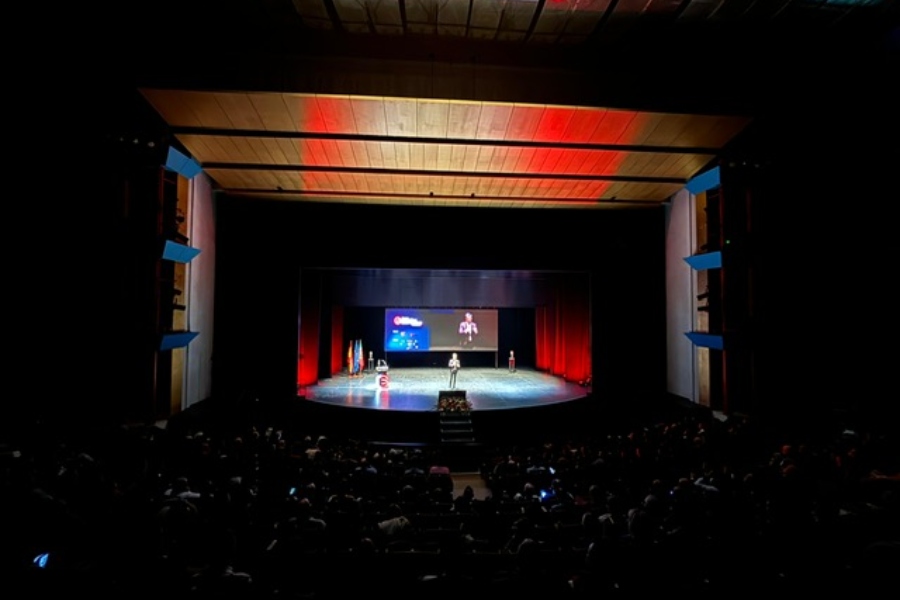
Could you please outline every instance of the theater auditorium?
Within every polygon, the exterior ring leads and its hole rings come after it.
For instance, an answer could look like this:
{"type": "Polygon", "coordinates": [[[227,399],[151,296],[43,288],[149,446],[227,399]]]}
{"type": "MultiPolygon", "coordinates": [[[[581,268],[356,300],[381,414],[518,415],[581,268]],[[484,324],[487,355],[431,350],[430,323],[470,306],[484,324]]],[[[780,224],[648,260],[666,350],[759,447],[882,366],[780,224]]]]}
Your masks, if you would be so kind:
{"type": "Polygon", "coordinates": [[[888,583],[900,546],[900,456],[896,412],[893,202],[896,172],[898,9],[895,1],[729,3],[520,0],[284,0],[176,3],[165,0],[107,14],[93,8],[61,21],[50,63],[15,94],[24,134],[8,224],[22,229],[11,266],[8,389],[0,433],[4,530],[1,555],[18,589],[105,597],[172,594],[183,598],[323,600],[363,592],[402,598],[492,594],[635,597],[665,593],[877,593],[888,583]]]}

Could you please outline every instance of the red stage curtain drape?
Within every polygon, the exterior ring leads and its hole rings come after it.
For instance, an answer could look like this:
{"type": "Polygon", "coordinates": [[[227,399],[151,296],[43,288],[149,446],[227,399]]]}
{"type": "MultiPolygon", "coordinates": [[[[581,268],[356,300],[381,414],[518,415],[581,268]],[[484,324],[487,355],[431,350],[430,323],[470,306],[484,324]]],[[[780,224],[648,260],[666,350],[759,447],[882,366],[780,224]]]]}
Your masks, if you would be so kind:
{"type": "Polygon", "coordinates": [[[330,350],[331,355],[330,360],[330,374],[333,375],[340,373],[345,365],[345,357],[343,341],[344,335],[344,314],[343,307],[339,306],[333,306],[332,309],[331,345],[330,350]]]}
{"type": "Polygon", "coordinates": [[[298,326],[298,355],[297,382],[298,386],[315,385],[318,381],[319,343],[320,333],[321,307],[319,289],[321,285],[320,275],[306,272],[301,278],[300,311],[300,322],[298,326]]]}
{"type": "Polygon", "coordinates": [[[553,302],[549,305],[537,308],[535,313],[536,341],[536,368],[573,382],[581,382],[591,378],[590,301],[588,283],[584,277],[561,277],[553,295],[553,302]]]}

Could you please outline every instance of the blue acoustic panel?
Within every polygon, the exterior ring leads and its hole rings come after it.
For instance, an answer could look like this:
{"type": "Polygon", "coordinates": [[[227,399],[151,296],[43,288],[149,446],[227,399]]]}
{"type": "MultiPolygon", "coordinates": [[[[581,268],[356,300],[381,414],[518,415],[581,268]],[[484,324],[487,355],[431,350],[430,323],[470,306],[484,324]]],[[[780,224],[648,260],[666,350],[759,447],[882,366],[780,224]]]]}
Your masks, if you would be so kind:
{"type": "Polygon", "coordinates": [[[185,347],[199,335],[199,332],[173,332],[171,333],[163,334],[159,350],[170,350],[176,348],[185,347]]]}
{"type": "Polygon", "coordinates": [[[722,335],[699,332],[688,332],[685,334],[695,346],[704,347],[717,350],[724,350],[724,340],[722,335]]]}
{"type": "Polygon", "coordinates": [[[720,170],[718,166],[691,179],[686,185],[686,189],[691,193],[695,195],[714,188],[720,185],[720,170]]]}
{"type": "Polygon", "coordinates": [[[189,179],[193,178],[202,171],[201,166],[193,159],[171,146],[168,151],[165,167],[170,170],[174,171],[189,179]]]}
{"type": "Polygon", "coordinates": [[[170,240],[166,240],[162,255],[163,259],[174,261],[174,262],[187,263],[194,259],[201,251],[197,249],[174,242],[170,240]]]}
{"type": "Polygon", "coordinates": [[[699,271],[720,268],[722,267],[722,255],[720,251],[713,252],[691,256],[684,259],[693,269],[699,271]]]}

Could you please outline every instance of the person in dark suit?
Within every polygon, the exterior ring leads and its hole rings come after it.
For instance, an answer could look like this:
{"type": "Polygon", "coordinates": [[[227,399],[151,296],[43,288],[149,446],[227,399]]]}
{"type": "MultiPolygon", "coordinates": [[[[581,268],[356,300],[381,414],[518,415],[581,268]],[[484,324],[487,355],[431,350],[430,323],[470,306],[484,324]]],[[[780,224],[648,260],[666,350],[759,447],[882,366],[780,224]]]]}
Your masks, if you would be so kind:
{"type": "Polygon", "coordinates": [[[448,365],[450,369],[449,389],[455,389],[457,374],[461,366],[461,363],[458,356],[454,351],[448,365]]]}

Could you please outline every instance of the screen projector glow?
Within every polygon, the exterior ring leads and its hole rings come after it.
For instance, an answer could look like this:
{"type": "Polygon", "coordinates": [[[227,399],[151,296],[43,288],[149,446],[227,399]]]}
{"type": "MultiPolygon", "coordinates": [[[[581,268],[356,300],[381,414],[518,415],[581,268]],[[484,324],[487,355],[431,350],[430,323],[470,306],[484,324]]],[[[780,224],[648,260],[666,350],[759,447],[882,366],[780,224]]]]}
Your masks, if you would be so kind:
{"type": "Polygon", "coordinates": [[[498,311],[494,309],[422,309],[390,308],[385,310],[384,352],[473,351],[498,351],[498,311]]]}

